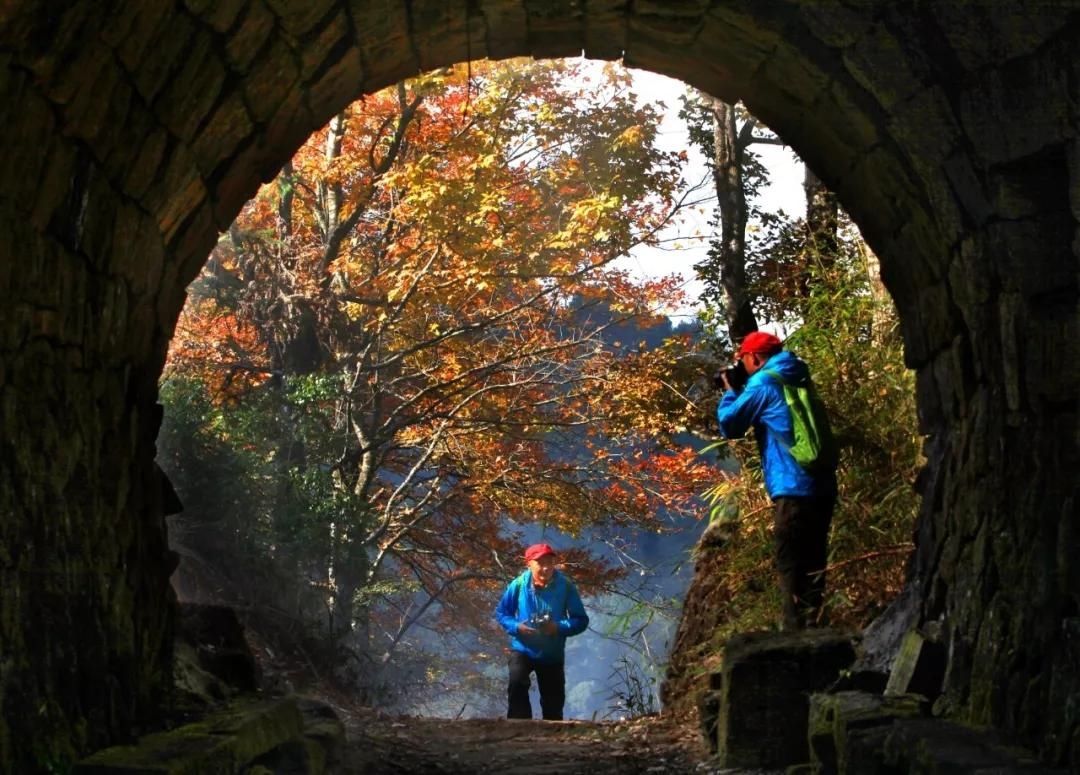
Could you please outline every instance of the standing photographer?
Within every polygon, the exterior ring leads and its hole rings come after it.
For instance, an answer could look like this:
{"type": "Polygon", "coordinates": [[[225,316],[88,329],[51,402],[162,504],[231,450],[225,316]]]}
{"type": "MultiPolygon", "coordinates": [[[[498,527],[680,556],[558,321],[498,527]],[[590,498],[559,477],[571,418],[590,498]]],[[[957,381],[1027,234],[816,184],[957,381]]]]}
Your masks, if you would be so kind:
{"type": "Polygon", "coordinates": [[[761,457],[765,488],[774,504],[774,535],[776,564],[783,603],[783,629],[802,629],[809,623],[820,623],[824,594],[828,536],[837,493],[835,456],[829,457],[810,469],[802,467],[790,453],[795,441],[791,412],[784,394],[784,384],[810,386],[809,371],[805,363],[790,352],[783,350],[781,341],[774,335],[757,330],[744,338],[736,354],[739,365],[719,375],[726,390],[718,407],[717,414],[721,431],[726,438],[740,438],[752,426],[761,457]],[[740,365],[748,376],[743,387],[737,385],[740,365]]]}
{"type": "Polygon", "coordinates": [[[575,585],[555,567],[556,559],[554,550],[546,543],[531,545],[524,554],[528,569],[509,583],[495,611],[495,616],[510,637],[508,696],[508,719],[532,719],[532,710],[529,697],[530,673],[536,672],[543,720],[562,720],[565,695],[564,650],[566,638],[584,632],[589,620],[575,585]]]}

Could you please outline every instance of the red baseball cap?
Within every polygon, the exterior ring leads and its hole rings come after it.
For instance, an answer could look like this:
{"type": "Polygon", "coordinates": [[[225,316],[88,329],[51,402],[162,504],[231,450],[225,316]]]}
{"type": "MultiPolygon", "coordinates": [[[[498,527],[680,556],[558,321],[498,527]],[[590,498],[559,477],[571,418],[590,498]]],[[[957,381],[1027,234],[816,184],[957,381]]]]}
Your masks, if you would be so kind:
{"type": "Polygon", "coordinates": [[[555,550],[549,545],[545,543],[538,543],[527,548],[524,556],[526,561],[538,560],[542,557],[549,555],[556,555],[555,550]]]}
{"type": "Polygon", "coordinates": [[[745,336],[735,355],[736,359],[747,354],[771,354],[777,352],[782,349],[782,343],[780,339],[774,335],[763,331],[755,331],[745,336]]]}

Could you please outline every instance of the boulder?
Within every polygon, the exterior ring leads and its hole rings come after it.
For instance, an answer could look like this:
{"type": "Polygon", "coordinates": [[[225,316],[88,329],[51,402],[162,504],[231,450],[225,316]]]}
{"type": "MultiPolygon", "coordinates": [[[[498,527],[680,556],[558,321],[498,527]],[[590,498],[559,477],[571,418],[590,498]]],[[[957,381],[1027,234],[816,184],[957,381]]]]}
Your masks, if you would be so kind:
{"type": "Polygon", "coordinates": [[[779,767],[804,763],[810,760],[807,738],[810,695],[833,684],[855,659],[854,636],[850,633],[827,629],[790,632],[745,634],[732,637],[724,647],[724,662],[719,681],[719,704],[716,727],[716,751],[722,767],[779,767]]]}
{"type": "Polygon", "coordinates": [[[313,700],[291,697],[272,701],[251,700],[238,702],[198,722],[143,737],[133,744],[116,746],[97,752],[78,763],[72,772],[76,775],[213,775],[263,771],[317,775],[332,769],[344,738],[344,729],[330,707],[313,700]]]}
{"type": "Polygon", "coordinates": [[[971,728],[954,722],[933,718],[910,718],[862,729],[848,729],[846,767],[838,772],[854,775],[913,775],[927,773],[947,773],[951,775],[1066,775],[1067,769],[1050,769],[1030,751],[1008,745],[999,734],[991,730],[971,728]]]}
{"type": "Polygon", "coordinates": [[[848,738],[853,731],[891,724],[894,719],[925,716],[929,710],[929,703],[925,698],[915,695],[884,696],[860,691],[843,691],[830,694],[814,694],[810,699],[808,727],[808,740],[813,766],[823,775],[852,772],[848,765],[848,738]]]}

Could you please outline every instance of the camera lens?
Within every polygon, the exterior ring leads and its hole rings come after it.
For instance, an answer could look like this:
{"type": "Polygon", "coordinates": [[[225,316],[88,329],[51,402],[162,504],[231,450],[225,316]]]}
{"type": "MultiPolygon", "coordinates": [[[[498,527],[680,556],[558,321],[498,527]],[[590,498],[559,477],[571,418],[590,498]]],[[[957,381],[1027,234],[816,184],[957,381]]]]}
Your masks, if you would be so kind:
{"type": "Polygon", "coordinates": [[[741,391],[750,377],[742,361],[740,361],[723,371],[731,388],[737,392],[741,391]]]}

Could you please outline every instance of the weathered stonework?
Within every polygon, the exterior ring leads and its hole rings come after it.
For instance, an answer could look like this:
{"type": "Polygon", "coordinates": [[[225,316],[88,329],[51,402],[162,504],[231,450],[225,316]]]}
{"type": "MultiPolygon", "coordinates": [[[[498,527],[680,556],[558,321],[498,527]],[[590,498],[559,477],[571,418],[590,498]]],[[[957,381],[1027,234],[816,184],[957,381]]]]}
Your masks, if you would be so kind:
{"type": "Polygon", "coordinates": [[[215,240],[260,182],[269,179],[305,137],[350,100],[426,68],[486,56],[594,54],[674,76],[723,98],[741,98],[803,156],[854,216],[877,253],[901,315],[928,445],[916,578],[923,620],[942,619],[951,654],[942,706],[968,722],[995,725],[1054,761],[1080,765],[1080,709],[1066,700],[1080,695],[1080,580],[1077,569],[1078,330],[1080,23],[1073,0],[914,3],[885,0],[689,0],[669,3],[620,0],[319,0],[252,0],[161,2],[8,0],[0,9],[0,599],[0,769],[33,769],[124,736],[153,714],[167,681],[170,620],[169,561],[154,456],[156,381],[184,294],[215,240]]]}
{"type": "Polygon", "coordinates": [[[809,760],[808,725],[810,718],[810,696],[831,686],[855,660],[855,645],[850,634],[827,630],[807,630],[787,633],[756,633],[734,636],[725,643],[719,693],[715,747],[719,765],[730,768],[776,768],[796,765],[809,760]]]}

